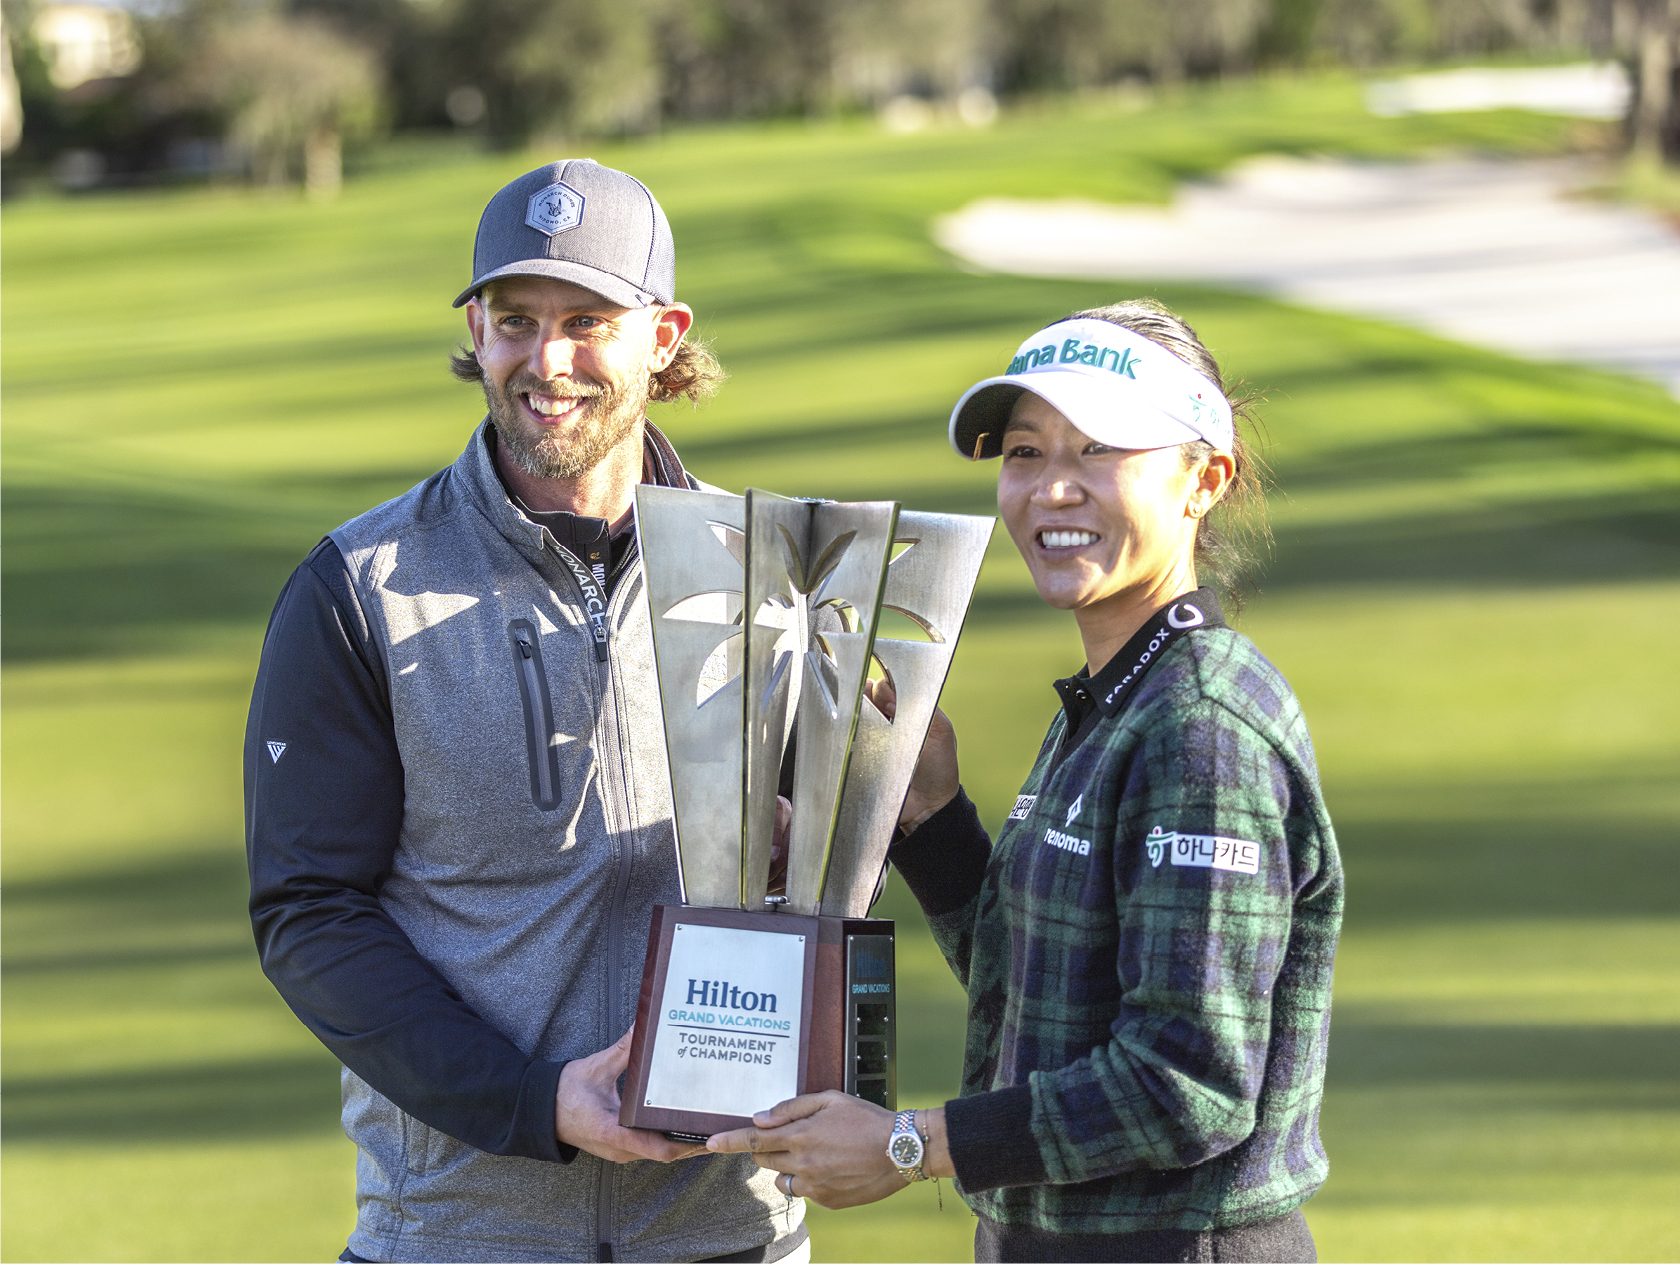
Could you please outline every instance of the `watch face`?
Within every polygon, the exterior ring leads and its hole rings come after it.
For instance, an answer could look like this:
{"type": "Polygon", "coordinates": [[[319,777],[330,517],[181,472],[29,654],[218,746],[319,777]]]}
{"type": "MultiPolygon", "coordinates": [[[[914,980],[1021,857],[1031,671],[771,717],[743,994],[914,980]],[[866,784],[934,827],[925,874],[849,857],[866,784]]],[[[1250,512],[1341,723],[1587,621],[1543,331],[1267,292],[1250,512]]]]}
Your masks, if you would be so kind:
{"type": "Polygon", "coordinates": [[[894,1163],[902,1167],[913,1167],[921,1158],[923,1148],[919,1138],[911,1134],[899,1134],[890,1139],[889,1154],[894,1163]]]}

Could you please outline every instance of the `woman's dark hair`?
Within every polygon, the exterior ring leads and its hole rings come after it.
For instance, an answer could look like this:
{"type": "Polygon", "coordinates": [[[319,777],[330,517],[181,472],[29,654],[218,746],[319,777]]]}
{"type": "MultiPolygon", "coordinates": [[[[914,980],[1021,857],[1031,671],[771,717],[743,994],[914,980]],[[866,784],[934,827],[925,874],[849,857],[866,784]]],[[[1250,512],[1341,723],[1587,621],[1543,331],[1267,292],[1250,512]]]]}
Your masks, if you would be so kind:
{"type": "MultiPolygon", "coordinates": [[[[1138,299],[1073,313],[1068,319],[1095,319],[1118,325],[1154,342],[1211,380],[1227,398],[1233,412],[1233,454],[1236,472],[1216,508],[1198,522],[1193,553],[1199,579],[1214,582],[1230,612],[1239,611],[1264,555],[1270,551],[1271,536],[1266,517],[1265,495],[1271,474],[1256,441],[1245,437],[1242,429],[1258,430],[1255,408],[1263,400],[1255,393],[1234,394],[1225,387],[1217,362],[1189,324],[1153,299],[1138,299]]],[[[1216,450],[1204,440],[1185,443],[1179,448],[1187,470],[1216,450]]]]}
{"type": "MultiPolygon", "coordinates": [[[[667,367],[649,376],[649,403],[672,402],[686,395],[695,406],[714,393],[727,377],[707,343],[685,338],[678,346],[675,356],[667,367]]],[[[472,348],[461,348],[450,356],[450,372],[460,381],[483,384],[483,370],[472,348]]]]}

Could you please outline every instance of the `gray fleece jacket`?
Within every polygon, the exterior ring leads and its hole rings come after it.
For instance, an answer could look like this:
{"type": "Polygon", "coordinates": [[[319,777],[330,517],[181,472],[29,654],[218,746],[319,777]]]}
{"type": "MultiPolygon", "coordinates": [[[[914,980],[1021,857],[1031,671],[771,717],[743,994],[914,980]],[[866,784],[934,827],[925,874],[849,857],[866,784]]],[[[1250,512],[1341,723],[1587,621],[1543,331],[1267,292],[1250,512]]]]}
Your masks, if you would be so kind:
{"type": "MultiPolygon", "coordinates": [[[[368,1260],[692,1260],[765,1246],[773,1259],[802,1236],[802,1204],[785,1199],[745,1155],[614,1165],[559,1145],[553,1135],[553,1090],[564,1062],[610,1046],[633,1022],[652,906],[681,898],[645,587],[633,545],[610,589],[508,500],[481,425],[454,465],[334,531],[291,580],[271,622],[245,746],[253,921],[265,970],[298,1015],[343,1060],[343,1125],[358,1147],[358,1221],[349,1247],[368,1260]]],[[[698,487],[650,425],[647,460],[655,481],[698,487]]]]}

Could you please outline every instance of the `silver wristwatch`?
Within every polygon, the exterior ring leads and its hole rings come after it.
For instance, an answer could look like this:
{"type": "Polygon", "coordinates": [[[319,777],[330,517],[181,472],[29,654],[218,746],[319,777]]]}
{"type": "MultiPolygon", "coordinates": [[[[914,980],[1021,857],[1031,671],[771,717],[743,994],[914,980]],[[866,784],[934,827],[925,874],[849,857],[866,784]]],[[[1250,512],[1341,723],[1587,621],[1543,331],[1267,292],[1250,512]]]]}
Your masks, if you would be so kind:
{"type": "Polygon", "coordinates": [[[893,1130],[887,1146],[887,1155],[898,1171],[907,1181],[918,1181],[928,1179],[922,1170],[924,1158],[924,1143],[914,1127],[914,1111],[897,1112],[893,1130]]]}

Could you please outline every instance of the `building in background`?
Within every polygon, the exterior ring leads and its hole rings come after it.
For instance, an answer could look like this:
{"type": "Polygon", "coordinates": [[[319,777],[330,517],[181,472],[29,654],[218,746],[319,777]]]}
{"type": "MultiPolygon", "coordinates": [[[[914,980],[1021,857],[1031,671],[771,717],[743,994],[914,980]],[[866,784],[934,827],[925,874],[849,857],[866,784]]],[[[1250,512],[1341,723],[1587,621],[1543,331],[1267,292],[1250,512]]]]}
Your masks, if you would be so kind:
{"type": "Polygon", "coordinates": [[[31,29],[53,86],[63,91],[74,90],[91,81],[125,77],[137,71],[142,63],[142,45],[132,16],[125,10],[86,4],[48,4],[41,7],[31,29]]]}

